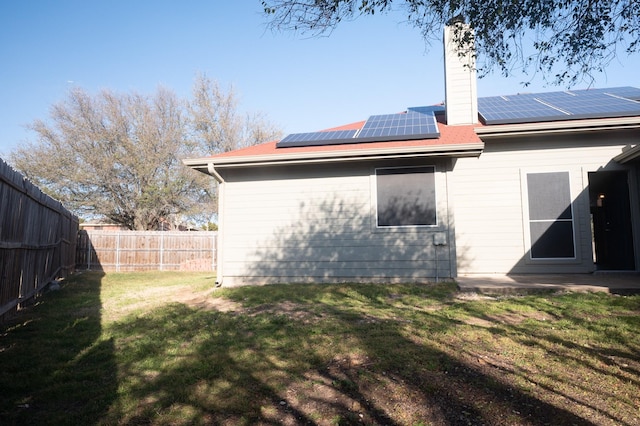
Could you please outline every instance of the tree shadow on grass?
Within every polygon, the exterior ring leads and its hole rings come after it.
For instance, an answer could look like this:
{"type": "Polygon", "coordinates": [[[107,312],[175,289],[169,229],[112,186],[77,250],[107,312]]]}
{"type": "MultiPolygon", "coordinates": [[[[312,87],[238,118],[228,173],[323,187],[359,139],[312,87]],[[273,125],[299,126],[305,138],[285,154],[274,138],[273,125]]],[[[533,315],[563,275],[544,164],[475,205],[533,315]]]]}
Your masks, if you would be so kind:
{"type": "MultiPolygon", "coordinates": [[[[412,423],[426,415],[429,424],[528,424],[535,425],[560,424],[587,425],[591,423],[566,410],[553,406],[533,396],[522,392],[495,376],[490,376],[480,369],[445,352],[434,345],[425,344],[423,339],[411,339],[412,327],[408,327],[403,320],[399,322],[392,319],[363,327],[358,321],[345,321],[344,326],[357,337],[361,346],[369,358],[375,360],[373,371],[384,374],[383,388],[393,388],[393,384],[404,389],[400,392],[396,392],[397,404],[404,401],[397,397],[408,394],[413,398],[414,418],[401,424],[412,423]]],[[[458,321],[429,312],[417,312],[413,320],[426,327],[425,333],[435,335],[450,331],[460,325],[458,321]]],[[[358,370],[342,371],[355,380],[358,376],[358,370]]],[[[392,409],[388,404],[379,401],[388,411],[392,409]]],[[[404,413],[396,412],[394,417],[402,417],[404,413]]],[[[356,285],[353,290],[359,291],[356,285]]]]}
{"type": "MultiPolygon", "coordinates": [[[[112,332],[117,341],[122,392],[130,401],[119,400],[120,409],[111,411],[106,421],[112,423],[235,424],[425,424],[442,425],[519,424],[538,425],[557,424],[592,425],[588,420],[527,393],[463,361],[420,338],[412,338],[413,323],[420,324],[423,333],[445,333],[460,325],[458,321],[430,311],[415,309],[413,319],[382,303],[391,296],[366,285],[340,286],[309,286],[288,300],[273,301],[269,306],[248,305],[238,312],[222,312],[193,309],[185,305],[171,304],[144,317],[131,319],[114,326],[112,332]]],[[[226,294],[238,301],[267,299],[271,286],[236,289],[226,294]]],[[[423,295],[428,298],[428,288],[424,286],[423,295]]]]}
{"type": "MultiPolygon", "coordinates": [[[[472,318],[479,319],[485,323],[477,328],[483,328],[490,324],[490,333],[500,339],[507,339],[515,343],[516,347],[531,348],[527,368],[515,364],[507,364],[508,356],[497,353],[490,362],[494,367],[548,395],[552,395],[574,407],[580,407],[601,419],[597,423],[609,422],[613,424],[630,425],[637,423],[637,415],[628,407],[633,407],[638,396],[628,399],[625,389],[638,388],[640,373],[640,342],[637,338],[637,317],[629,315],[640,308],[640,298],[623,299],[602,294],[574,293],[575,294],[525,297],[510,300],[502,312],[489,313],[482,304],[467,303],[461,309],[472,318]],[[543,368],[534,375],[529,372],[541,367],[535,363],[543,363],[543,368]],[[604,313],[600,319],[598,312],[604,313]],[[580,335],[574,330],[582,330],[580,335]]],[[[480,352],[472,345],[461,350],[466,359],[477,357],[480,352]]],[[[500,352],[497,344],[494,352],[500,352]]]]}
{"type": "MultiPolygon", "coordinates": [[[[415,228],[387,230],[377,229],[371,225],[372,216],[367,209],[357,208],[350,202],[337,196],[326,200],[321,193],[311,206],[301,205],[293,212],[291,222],[265,235],[244,263],[244,270],[227,270],[229,274],[237,273],[248,281],[287,282],[363,281],[388,282],[393,281],[420,282],[440,276],[449,276],[448,260],[441,252],[443,248],[434,244],[433,229],[415,228]]],[[[407,326],[385,320],[367,324],[365,316],[342,320],[341,327],[346,334],[357,337],[357,348],[375,361],[376,369],[364,373],[376,376],[380,380],[377,384],[384,387],[390,370],[395,366],[410,366],[395,379],[413,390],[411,394],[425,406],[434,407],[432,411],[422,413],[443,424],[472,423],[583,424],[591,424],[572,412],[557,407],[529,393],[515,389],[512,384],[496,375],[488,374],[487,369],[453,356],[437,345],[425,346],[424,339],[415,339],[406,334],[407,326]],[[376,329],[384,328],[383,339],[374,339],[376,329]],[[423,371],[422,365],[431,365],[435,367],[423,371]],[[491,416],[492,409],[504,417],[491,416]],[[394,360],[384,361],[391,352],[394,360]],[[482,403],[495,408],[481,408],[482,403]],[[378,376],[384,371],[386,378],[378,376]],[[392,351],[388,348],[403,348],[392,351]]],[[[440,329],[452,330],[455,324],[444,322],[433,324],[434,313],[422,313],[421,321],[425,321],[435,327],[434,334],[440,329]]],[[[468,261],[464,252],[457,252],[458,265],[468,261]]],[[[445,220],[438,232],[449,232],[452,225],[445,220]]],[[[381,400],[377,407],[386,413],[392,409],[381,400]]],[[[526,331],[511,324],[512,332],[526,335],[526,331]]],[[[331,316],[341,317],[340,308],[336,311],[331,316]]],[[[555,397],[562,398],[561,393],[550,391],[555,397]]],[[[335,379],[326,374],[325,380],[335,379]]],[[[455,256],[455,251],[449,251],[450,256],[455,256]]],[[[249,295],[252,290],[242,290],[249,295]]],[[[475,342],[468,342],[471,348],[475,342]]]]}
{"type": "MultiPolygon", "coordinates": [[[[236,302],[236,312],[221,312],[172,303],[138,316],[133,315],[110,324],[107,331],[100,328],[99,275],[85,274],[82,283],[68,284],[61,292],[51,294],[3,333],[0,360],[5,368],[0,379],[2,424],[288,424],[378,424],[383,425],[427,424],[440,425],[521,424],[534,425],[557,424],[592,425],[584,414],[545,401],[545,397],[526,391],[502,378],[500,368],[484,369],[443,346],[460,330],[469,326],[450,312],[454,308],[477,316],[485,312],[452,300],[453,285],[318,285],[284,286],[247,287],[225,291],[221,294],[236,302]]],[[[496,324],[495,336],[509,336],[524,343],[527,328],[520,324],[496,324]]],[[[609,411],[599,416],[618,424],[633,424],[609,411]]],[[[561,392],[542,382],[538,388],[548,395],[561,392]]],[[[472,354],[475,341],[457,347],[472,354]]],[[[531,342],[531,349],[543,347],[545,342],[531,342]]]]}
{"type": "Polygon", "coordinates": [[[276,330],[285,322],[261,317],[250,317],[205,310],[197,310],[181,304],[171,304],[144,317],[135,318],[113,326],[113,332],[119,342],[121,386],[128,401],[120,401],[120,409],[112,411],[106,422],[142,424],[154,423],[160,418],[162,423],[183,424],[253,424],[258,421],[264,424],[280,424],[278,419],[290,418],[307,423],[313,422],[289,404],[270,384],[270,376],[289,375],[296,367],[277,366],[278,338],[284,336],[276,330]],[[130,404],[137,406],[131,411],[130,404]]]}
{"type": "Polygon", "coordinates": [[[102,338],[100,291],[103,274],[93,273],[73,276],[64,281],[60,290],[48,293],[33,305],[20,312],[10,321],[3,325],[0,343],[0,424],[91,424],[103,417],[116,397],[117,383],[113,341],[102,338]]]}

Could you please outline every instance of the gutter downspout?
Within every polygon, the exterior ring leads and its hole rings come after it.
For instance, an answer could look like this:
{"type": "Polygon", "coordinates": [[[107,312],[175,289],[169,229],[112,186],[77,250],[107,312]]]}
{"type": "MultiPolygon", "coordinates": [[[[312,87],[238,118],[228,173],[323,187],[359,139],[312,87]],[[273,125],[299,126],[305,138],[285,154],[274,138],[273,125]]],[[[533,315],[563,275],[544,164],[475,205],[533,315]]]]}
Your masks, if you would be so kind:
{"type": "Polygon", "coordinates": [[[218,231],[216,252],[216,279],[215,286],[220,288],[223,284],[223,280],[224,278],[223,271],[224,223],[224,200],[225,182],[222,176],[218,172],[212,162],[207,163],[207,172],[217,180],[219,184],[218,191],[218,231]]]}
{"type": "Polygon", "coordinates": [[[221,175],[219,174],[215,168],[215,167],[214,163],[210,162],[207,165],[207,170],[208,174],[214,177],[221,184],[225,182],[221,175]]]}

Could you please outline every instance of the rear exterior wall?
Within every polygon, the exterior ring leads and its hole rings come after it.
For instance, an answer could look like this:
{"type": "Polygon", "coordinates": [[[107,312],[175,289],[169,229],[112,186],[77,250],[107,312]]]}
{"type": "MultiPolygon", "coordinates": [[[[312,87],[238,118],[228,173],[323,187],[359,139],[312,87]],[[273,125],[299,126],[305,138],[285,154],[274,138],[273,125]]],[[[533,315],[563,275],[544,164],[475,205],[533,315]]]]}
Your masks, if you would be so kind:
{"type": "MultiPolygon", "coordinates": [[[[457,160],[454,166],[451,180],[452,204],[450,208],[455,209],[455,237],[458,256],[457,268],[459,275],[482,274],[535,273],[586,273],[594,271],[593,245],[588,187],[588,173],[603,170],[628,170],[633,203],[637,204],[637,198],[632,195],[638,192],[637,181],[634,170],[613,162],[612,158],[621,153],[624,146],[637,143],[638,132],[621,132],[605,133],[594,132],[567,136],[546,136],[494,139],[485,140],[485,149],[479,158],[462,158],[457,160]],[[527,173],[544,173],[549,172],[567,172],[569,176],[576,251],[574,259],[562,259],[532,260],[530,253],[531,245],[529,235],[526,179],[527,173]]],[[[638,234],[637,207],[633,207],[636,229],[638,234]]]]}
{"type": "Polygon", "coordinates": [[[325,164],[218,169],[225,180],[223,202],[220,207],[221,219],[218,281],[224,286],[277,283],[320,282],[426,282],[455,276],[455,257],[448,205],[448,179],[451,161],[447,159],[423,159],[418,161],[378,161],[325,164]],[[423,227],[378,228],[376,218],[376,167],[434,166],[438,225],[423,227]]]}

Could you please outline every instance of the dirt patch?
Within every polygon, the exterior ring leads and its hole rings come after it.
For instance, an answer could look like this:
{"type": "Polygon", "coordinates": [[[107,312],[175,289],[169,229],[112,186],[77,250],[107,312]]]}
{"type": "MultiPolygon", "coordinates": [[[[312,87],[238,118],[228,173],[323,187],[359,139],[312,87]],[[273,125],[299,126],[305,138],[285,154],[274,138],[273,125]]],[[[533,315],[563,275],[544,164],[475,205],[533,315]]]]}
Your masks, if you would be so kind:
{"type": "Polygon", "coordinates": [[[507,313],[496,315],[489,315],[483,318],[475,317],[468,318],[464,322],[469,325],[477,326],[487,328],[496,327],[497,324],[518,325],[529,319],[533,319],[539,321],[550,321],[554,319],[546,314],[541,312],[531,311],[533,312],[511,313],[507,313]]]}
{"type": "Polygon", "coordinates": [[[240,303],[224,297],[215,297],[215,290],[209,290],[204,292],[183,294],[174,298],[173,301],[184,304],[198,309],[213,310],[223,312],[233,312],[250,316],[256,316],[264,314],[281,315],[293,320],[305,323],[321,320],[324,316],[323,314],[314,312],[306,305],[296,303],[289,301],[271,304],[266,304],[254,307],[247,307],[240,303]]]}
{"type": "Polygon", "coordinates": [[[198,309],[213,310],[224,312],[246,312],[246,309],[239,303],[223,297],[214,297],[213,294],[215,290],[206,290],[208,291],[198,292],[184,293],[178,296],[174,300],[175,302],[182,303],[198,309]]]}
{"type": "Polygon", "coordinates": [[[319,426],[360,424],[373,425],[400,424],[420,424],[424,419],[437,420],[434,424],[446,424],[445,420],[435,407],[427,399],[422,391],[408,383],[401,377],[389,372],[382,372],[377,370],[373,361],[366,356],[354,353],[336,357],[324,368],[305,373],[301,380],[291,383],[281,401],[267,403],[263,410],[265,418],[278,424],[314,424],[319,426]]]}
{"type": "Polygon", "coordinates": [[[455,295],[455,299],[458,300],[468,301],[477,300],[496,300],[496,297],[481,294],[474,292],[460,292],[455,295]]]}
{"type": "Polygon", "coordinates": [[[313,312],[308,306],[287,301],[276,303],[277,304],[267,304],[252,308],[243,309],[243,312],[250,316],[254,316],[263,314],[282,315],[290,319],[301,322],[306,324],[321,320],[324,316],[322,313],[313,312]]]}

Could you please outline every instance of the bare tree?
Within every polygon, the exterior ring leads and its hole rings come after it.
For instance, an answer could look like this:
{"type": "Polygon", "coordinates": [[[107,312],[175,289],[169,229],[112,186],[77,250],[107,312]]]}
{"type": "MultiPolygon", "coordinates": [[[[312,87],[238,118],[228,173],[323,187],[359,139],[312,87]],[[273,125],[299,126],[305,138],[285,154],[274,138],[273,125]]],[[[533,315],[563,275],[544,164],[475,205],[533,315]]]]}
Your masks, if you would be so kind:
{"type": "MultiPolygon", "coordinates": [[[[516,69],[529,73],[542,73],[549,82],[572,85],[584,79],[592,82],[594,72],[601,72],[621,52],[636,53],[640,44],[640,2],[636,0],[578,0],[574,1],[556,0],[465,0],[461,1],[417,0],[263,0],[262,4],[270,27],[274,29],[299,31],[319,35],[329,32],[343,21],[393,10],[402,11],[407,18],[407,23],[420,29],[425,40],[440,39],[442,25],[460,16],[473,28],[480,61],[478,67],[485,73],[496,67],[505,75],[509,75],[516,69]]],[[[460,34],[459,41],[462,45],[470,34],[460,34]]]]}
{"type": "Polygon", "coordinates": [[[244,138],[244,125],[255,125],[267,137],[277,133],[270,124],[238,119],[237,104],[232,93],[226,94],[209,80],[197,80],[195,93],[200,94],[206,100],[181,100],[170,90],[159,88],[153,95],[147,96],[136,93],[119,94],[105,89],[94,96],[79,88],[70,90],[65,100],[52,106],[49,121],[36,120],[29,126],[38,139],[12,151],[10,158],[13,165],[43,190],[61,201],[80,216],[106,218],[130,229],[147,230],[173,224],[183,217],[201,217],[206,223],[215,212],[215,190],[211,179],[184,166],[180,160],[188,156],[211,154],[241,146],[249,140],[254,143],[265,141],[244,138]],[[194,116],[196,103],[210,115],[194,116]]]}
{"type": "Polygon", "coordinates": [[[233,87],[229,87],[227,91],[222,90],[217,82],[212,80],[205,75],[201,74],[196,77],[193,89],[193,98],[189,104],[188,110],[191,122],[191,135],[196,146],[202,153],[217,154],[235,149],[254,145],[261,142],[272,140],[281,136],[281,130],[267,120],[263,114],[257,113],[241,115],[238,110],[238,99],[233,87]]]}

